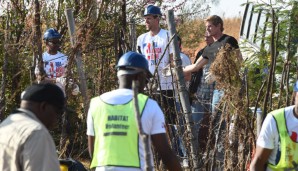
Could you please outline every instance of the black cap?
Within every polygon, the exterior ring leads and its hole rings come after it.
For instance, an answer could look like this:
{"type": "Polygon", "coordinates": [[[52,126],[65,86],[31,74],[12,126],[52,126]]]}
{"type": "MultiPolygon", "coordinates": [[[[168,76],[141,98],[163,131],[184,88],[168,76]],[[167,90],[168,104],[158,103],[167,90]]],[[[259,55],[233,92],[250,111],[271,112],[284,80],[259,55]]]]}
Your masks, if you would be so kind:
{"type": "Polygon", "coordinates": [[[63,91],[56,85],[52,83],[42,83],[40,84],[33,84],[25,89],[22,93],[21,98],[21,100],[25,100],[35,102],[47,102],[57,107],[58,108],[64,108],[65,104],[65,97],[63,91]]]}

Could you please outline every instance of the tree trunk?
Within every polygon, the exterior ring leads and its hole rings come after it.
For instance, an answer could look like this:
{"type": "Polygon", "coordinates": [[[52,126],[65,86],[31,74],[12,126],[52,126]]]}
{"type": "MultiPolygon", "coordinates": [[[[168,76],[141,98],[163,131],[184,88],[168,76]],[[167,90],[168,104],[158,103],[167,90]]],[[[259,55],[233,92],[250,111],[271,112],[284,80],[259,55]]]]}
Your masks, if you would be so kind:
{"type": "Polygon", "coordinates": [[[7,77],[8,67],[7,69],[8,63],[8,43],[9,45],[8,41],[9,33],[8,34],[9,26],[9,21],[10,15],[7,15],[7,20],[5,28],[4,47],[4,58],[2,70],[1,90],[0,95],[0,123],[4,118],[4,113],[3,113],[5,109],[6,99],[5,94],[7,81],[7,77]]]}
{"type": "MultiPolygon", "coordinates": [[[[173,53],[174,58],[174,62],[175,68],[174,68],[176,79],[178,82],[178,89],[182,107],[186,123],[186,126],[187,130],[190,134],[188,138],[189,138],[190,142],[190,152],[193,165],[193,169],[198,169],[198,144],[196,132],[195,128],[193,125],[193,120],[190,114],[191,114],[191,110],[188,93],[186,89],[186,86],[181,65],[180,51],[178,45],[177,38],[175,37],[173,42],[172,43],[174,54],[173,53]]],[[[170,33],[170,37],[172,37],[176,35],[176,29],[174,19],[174,14],[173,10],[169,10],[168,12],[167,10],[167,21],[169,28],[170,33]]]]}
{"type": "Polygon", "coordinates": [[[34,3],[34,8],[35,12],[34,19],[34,23],[33,27],[34,35],[33,47],[34,51],[33,65],[31,67],[31,81],[33,82],[35,79],[34,69],[36,65],[36,59],[38,63],[38,68],[41,73],[42,76],[45,76],[44,66],[42,56],[42,50],[41,33],[41,29],[40,24],[41,26],[40,17],[40,5],[38,0],[35,0],[34,3]]]}

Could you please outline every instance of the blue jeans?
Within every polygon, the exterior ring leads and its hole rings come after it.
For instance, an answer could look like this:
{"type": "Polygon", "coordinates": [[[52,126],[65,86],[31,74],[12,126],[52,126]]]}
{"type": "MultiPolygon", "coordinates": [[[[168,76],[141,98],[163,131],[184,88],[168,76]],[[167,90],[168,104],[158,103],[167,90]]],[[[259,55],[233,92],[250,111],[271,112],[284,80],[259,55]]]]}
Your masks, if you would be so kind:
{"type": "MultiPolygon", "coordinates": [[[[187,157],[186,149],[184,144],[183,142],[182,135],[178,135],[178,127],[174,124],[175,125],[171,125],[171,130],[173,134],[175,141],[172,142],[173,146],[173,149],[178,152],[179,156],[182,157],[187,157]]],[[[180,128],[180,133],[183,133],[185,128],[184,116],[182,114],[180,117],[176,117],[177,119],[178,125],[180,128]]],[[[176,109],[178,113],[182,112],[180,104],[177,100],[176,103],[176,109]]]]}
{"type": "Polygon", "coordinates": [[[199,130],[200,128],[200,124],[204,117],[204,115],[210,113],[210,101],[204,101],[206,102],[200,101],[193,101],[192,106],[191,104],[192,117],[196,130],[199,130]]]}
{"type": "Polygon", "coordinates": [[[213,92],[212,107],[212,114],[214,118],[213,123],[214,131],[213,135],[215,135],[215,139],[217,144],[217,151],[216,156],[219,161],[223,162],[225,148],[224,150],[224,142],[220,136],[222,135],[222,131],[225,130],[226,126],[226,122],[224,121],[220,124],[222,114],[221,110],[218,109],[218,104],[219,106],[220,101],[224,94],[224,91],[215,89],[213,92]]]}
{"type": "Polygon", "coordinates": [[[213,92],[212,105],[212,113],[215,113],[217,111],[218,107],[218,105],[221,99],[224,94],[224,91],[215,89],[213,92]]]}
{"type": "Polygon", "coordinates": [[[196,131],[197,131],[195,137],[196,135],[198,140],[199,146],[199,153],[203,153],[206,150],[209,132],[210,118],[211,113],[210,104],[210,100],[205,100],[207,101],[193,101],[191,108],[192,110],[192,116],[194,123],[194,124],[196,131]]]}

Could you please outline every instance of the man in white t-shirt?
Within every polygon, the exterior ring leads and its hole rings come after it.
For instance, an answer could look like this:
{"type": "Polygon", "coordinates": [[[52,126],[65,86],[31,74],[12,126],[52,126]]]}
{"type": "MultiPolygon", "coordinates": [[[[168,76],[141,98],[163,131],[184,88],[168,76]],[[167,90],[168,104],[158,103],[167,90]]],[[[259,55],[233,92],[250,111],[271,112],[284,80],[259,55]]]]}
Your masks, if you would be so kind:
{"type": "Polygon", "coordinates": [[[137,40],[137,46],[138,52],[144,55],[148,61],[149,65],[149,70],[153,75],[155,71],[159,75],[160,83],[160,87],[157,89],[164,90],[173,90],[172,83],[172,77],[164,77],[162,74],[162,70],[171,63],[172,57],[172,48],[170,45],[167,50],[166,47],[169,42],[170,37],[168,31],[160,28],[160,22],[162,14],[159,7],[152,5],[150,5],[145,8],[144,16],[146,27],[149,32],[147,32],[139,36],[137,40]],[[161,55],[165,52],[164,56],[161,55]],[[161,63],[158,65],[159,61],[161,63]]]}
{"type": "MultiPolygon", "coordinates": [[[[67,56],[59,51],[61,42],[60,39],[61,39],[61,35],[56,29],[50,28],[49,27],[44,34],[43,38],[45,42],[47,50],[48,51],[44,52],[42,56],[45,74],[45,76],[42,75],[39,67],[35,67],[35,73],[38,81],[49,81],[56,84],[58,86],[65,92],[66,78],[66,73],[68,61],[68,56],[67,56]]],[[[79,92],[79,88],[75,83],[73,89],[72,94],[76,96],[79,92]]]]}
{"type": "Polygon", "coordinates": [[[256,152],[253,160],[250,166],[250,171],[258,171],[285,170],[291,170],[298,169],[298,106],[298,81],[294,84],[295,98],[295,105],[273,111],[267,115],[263,123],[257,142],[256,152]]]}
{"type": "Polygon", "coordinates": [[[117,75],[119,82],[119,89],[108,92],[96,97],[91,100],[87,118],[87,124],[88,146],[89,152],[92,159],[90,168],[95,168],[95,171],[103,171],[107,170],[122,171],[135,171],[146,170],[145,161],[145,149],[149,150],[151,165],[153,165],[153,160],[151,148],[151,142],[169,170],[182,170],[177,158],[169,146],[166,134],[164,116],[157,102],[142,93],[144,89],[147,80],[151,75],[148,67],[148,63],[144,56],[135,52],[126,52],[119,60],[117,67],[117,75]],[[149,140],[145,145],[138,133],[137,121],[135,115],[135,109],[133,101],[133,92],[132,87],[133,81],[139,82],[138,96],[138,103],[140,114],[140,121],[143,132],[148,136],[149,140]]]}
{"type": "MultiPolygon", "coordinates": [[[[187,66],[192,64],[191,60],[190,59],[187,55],[182,52],[182,40],[180,36],[177,36],[178,45],[180,50],[180,57],[182,62],[182,66],[183,68],[187,66]]],[[[189,82],[188,80],[190,80],[191,76],[192,75],[185,75],[186,78],[185,79],[188,86],[189,82]]]]}
{"type": "Polygon", "coordinates": [[[154,97],[158,102],[165,112],[167,119],[167,123],[172,124],[176,123],[176,117],[174,112],[175,100],[173,86],[172,76],[166,76],[164,71],[167,67],[171,65],[173,53],[170,45],[166,48],[168,44],[170,39],[170,35],[168,31],[161,28],[160,26],[160,22],[162,14],[160,8],[154,5],[150,5],[145,8],[144,17],[147,32],[139,36],[137,40],[137,49],[139,53],[143,54],[148,61],[149,67],[150,72],[155,75],[156,84],[154,84],[153,89],[158,91],[154,93],[154,97]],[[161,100],[160,95],[163,95],[161,100]]]}

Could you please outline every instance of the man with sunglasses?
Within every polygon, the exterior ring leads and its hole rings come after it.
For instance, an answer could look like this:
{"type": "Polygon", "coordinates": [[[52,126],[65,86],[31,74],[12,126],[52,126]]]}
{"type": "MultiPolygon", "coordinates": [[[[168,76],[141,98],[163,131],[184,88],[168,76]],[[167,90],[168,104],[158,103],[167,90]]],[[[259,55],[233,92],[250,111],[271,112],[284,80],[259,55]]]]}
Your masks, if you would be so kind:
{"type": "MultiPolygon", "coordinates": [[[[65,91],[66,79],[66,72],[68,61],[68,56],[67,56],[59,51],[61,42],[60,39],[61,39],[61,35],[57,30],[53,28],[48,28],[44,34],[43,38],[46,45],[47,51],[43,53],[42,58],[43,58],[44,70],[46,75],[45,75],[44,79],[37,66],[35,69],[35,72],[36,76],[39,81],[43,80],[52,82],[59,86],[63,91],[65,91]]],[[[79,92],[79,87],[75,84],[73,84],[73,89],[72,94],[76,96],[79,92]]]]}
{"type": "Polygon", "coordinates": [[[61,118],[64,111],[65,103],[65,97],[63,92],[57,85],[50,83],[42,83],[38,84],[34,84],[25,89],[22,93],[20,107],[14,111],[4,120],[0,124],[0,171],[43,171],[47,170],[56,171],[60,171],[58,157],[53,139],[48,130],[57,126],[57,121],[61,118]]]}

